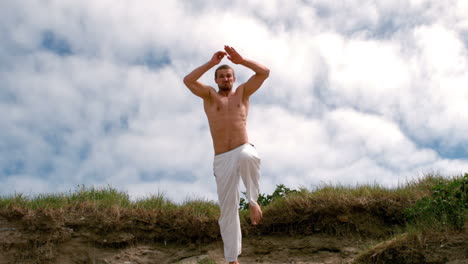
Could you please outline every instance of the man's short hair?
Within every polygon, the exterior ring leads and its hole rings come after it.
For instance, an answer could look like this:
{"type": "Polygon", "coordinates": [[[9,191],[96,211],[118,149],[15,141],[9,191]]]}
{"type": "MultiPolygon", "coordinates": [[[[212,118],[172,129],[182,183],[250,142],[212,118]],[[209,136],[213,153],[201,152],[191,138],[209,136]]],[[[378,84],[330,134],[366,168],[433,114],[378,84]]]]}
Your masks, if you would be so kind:
{"type": "Polygon", "coordinates": [[[217,78],[217,74],[218,70],[227,69],[231,69],[233,73],[234,76],[234,72],[233,68],[228,65],[225,64],[220,66],[215,70],[215,79],[217,78]]]}

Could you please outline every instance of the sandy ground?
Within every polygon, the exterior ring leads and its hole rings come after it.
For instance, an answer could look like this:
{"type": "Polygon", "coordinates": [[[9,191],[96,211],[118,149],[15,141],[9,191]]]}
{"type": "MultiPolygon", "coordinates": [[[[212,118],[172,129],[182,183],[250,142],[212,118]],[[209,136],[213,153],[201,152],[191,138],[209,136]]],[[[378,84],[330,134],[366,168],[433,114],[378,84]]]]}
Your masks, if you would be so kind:
{"type": "MultiPolygon", "coordinates": [[[[23,224],[8,221],[0,216],[0,264],[38,264],[42,263],[53,264],[154,264],[176,263],[189,264],[200,264],[225,263],[223,256],[223,243],[219,241],[203,244],[194,244],[182,245],[174,243],[152,243],[143,244],[134,242],[110,245],[108,239],[115,239],[115,241],[134,241],[131,234],[123,233],[110,233],[106,239],[93,236],[90,230],[75,231],[70,228],[59,227],[48,232],[28,231],[28,227],[23,224]]],[[[239,259],[242,264],[257,263],[328,264],[340,264],[351,263],[362,252],[378,242],[370,239],[362,239],[358,237],[342,237],[315,234],[307,236],[250,236],[243,239],[243,252],[239,259]]],[[[425,251],[434,252],[427,259],[434,259],[438,262],[430,261],[426,263],[468,264],[468,233],[460,233],[454,237],[448,236],[432,244],[432,248],[427,247],[425,251]],[[449,261],[451,255],[453,260],[449,261]]],[[[411,247],[401,248],[396,247],[387,252],[391,255],[411,251],[411,247]]]]}
{"type": "MultiPolygon", "coordinates": [[[[364,245],[360,242],[344,239],[322,236],[296,237],[251,237],[243,240],[243,252],[239,259],[240,263],[280,263],[327,264],[350,263],[364,245]]],[[[224,262],[222,246],[222,242],[215,242],[207,245],[183,247],[172,245],[135,245],[120,249],[105,249],[87,245],[84,241],[72,240],[63,245],[59,251],[59,256],[54,263],[91,263],[124,264],[170,263],[193,264],[210,259],[220,264],[224,262]]]]}
{"type": "MultiPolygon", "coordinates": [[[[180,246],[182,245],[161,243],[153,244],[130,244],[115,248],[104,247],[95,242],[91,242],[90,238],[86,233],[74,232],[70,229],[65,229],[46,239],[38,234],[25,232],[24,227],[14,223],[0,217],[0,264],[15,263],[38,263],[81,264],[89,263],[100,264],[146,264],[155,263],[160,264],[169,263],[196,264],[205,262],[209,259],[219,264],[224,263],[222,241],[216,241],[208,244],[180,246]],[[27,251],[31,251],[29,255],[27,251]]],[[[310,263],[319,263],[323,264],[332,263],[348,263],[371,241],[363,241],[318,235],[299,237],[277,236],[248,237],[243,239],[243,252],[239,259],[241,263],[310,263]]],[[[122,236],[126,234],[118,234],[122,236]]]]}

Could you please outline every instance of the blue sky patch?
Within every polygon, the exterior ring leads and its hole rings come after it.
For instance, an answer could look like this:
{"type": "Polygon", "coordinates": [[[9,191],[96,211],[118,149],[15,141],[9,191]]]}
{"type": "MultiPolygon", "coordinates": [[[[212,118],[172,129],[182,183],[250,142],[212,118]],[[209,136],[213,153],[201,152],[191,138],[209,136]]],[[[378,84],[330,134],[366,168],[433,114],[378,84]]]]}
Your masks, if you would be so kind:
{"type": "Polygon", "coordinates": [[[60,131],[56,131],[47,134],[43,136],[44,141],[48,143],[54,155],[59,155],[62,153],[64,145],[65,145],[64,136],[60,131]]]}
{"type": "Polygon", "coordinates": [[[53,32],[51,31],[45,31],[42,35],[41,47],[52,52],[61,56],[71,55],[72,54],[72,50],[70,45],[66,39],[62,38],[53,32]]]}
{"type": "Polygon", "coordinates": [[[79,152],[79,158],[81,161],[86,160],[91,152],[91,148],[92,148],[91,144],[88,142],[86,142],[80,147],[79,152]]]}
{"type": "Polygon", "coordinates": [[[128,130],[129,126],[129,119],[128,115],[123,115],[119,117],[119,120],[113,120],[103,121],[102,126],[102,128],[106,134],[111,134],[109,133],[117,132],[123,130],[128,130]]]}
{"type": "Polygon", "coordinates": [[[451,147],[445,146],[442,142],[438,141],[436,141],[426,146],[432,149],[438,153],[441,157],[448,159],[468,159],[468,145],[467,143],[463,144],[460,144],[456,146],[449,146],[451,147]]]}
{"type": "Polygon", "coordinates": [[[10,175],[21,174],[25,172],[25,164],[23,160],[16,160],[16,161],[9,163],[2,169],[2,175],[10,175]]]}
{"type": "Polygon", "coordinates": [[[140,175],[140,179],[145,182],[152,181],[158,181],[164,179],[175,179],[179,181],[188,182],[192,182],[196,180],[196,176],[191,173],[192,172],[186,171],[175,171],[160,170],[156,171],[148,171],[142,172],[138,175],[140,175]]]}
{"type": "Polygon", "coordinates": [[[41,165],[37,171],[39,177],[42,178],[48,178],[48,176],[50,176],[55,169],[53,164],[52,161],[49,161],[41,165]]]}
{"type": "Polygon", "coordinates": [[[167,52],[158,52],[150,51],[146,53],[145,53],[143,57],[138,59],[137,58],[137,63],[140,64],[144,65],[149,68],[154,69],[161,68],[167,65],[171,64],[171,60],[167,52]]]}

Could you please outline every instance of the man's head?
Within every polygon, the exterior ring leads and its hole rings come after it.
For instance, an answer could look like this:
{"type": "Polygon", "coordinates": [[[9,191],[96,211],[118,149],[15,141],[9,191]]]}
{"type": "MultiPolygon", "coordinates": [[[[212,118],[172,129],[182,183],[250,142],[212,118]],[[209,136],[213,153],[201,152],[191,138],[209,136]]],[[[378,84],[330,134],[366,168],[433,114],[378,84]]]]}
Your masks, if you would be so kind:
{"type": "Polygon", "coordinates": [[[222,91],[227,91],[231,90],[236,79],[235,76],[234,71],[230,66],[226,65],[221,65],[216,69],[215,74],[215,81],[218,85],[219,90],[222,91]]]}

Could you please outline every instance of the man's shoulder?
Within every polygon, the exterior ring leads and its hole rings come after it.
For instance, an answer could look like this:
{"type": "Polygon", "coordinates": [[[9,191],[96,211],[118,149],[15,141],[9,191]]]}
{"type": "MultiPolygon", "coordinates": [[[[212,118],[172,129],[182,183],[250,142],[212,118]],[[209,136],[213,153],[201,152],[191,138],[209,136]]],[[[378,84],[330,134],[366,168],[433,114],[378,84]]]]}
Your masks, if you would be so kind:
{"type": "Polygon", "coordinates": [[[244,101],[248,101],[250,97],[250,96],[245,93],[245,91],[246,83],[242,83],[244,84],[240,84],[237,88],[235,92],[237,96],[241,97],[244,101]]]}
{"type": "Polygon", "coordinates": [[[207,85],[206,88],[207,88],[207,92],[206,97],[205,97],[201,99],[207,100],[212,98],[212,97],[217,95],[217,93],[215,89],[211,86],[207,85]]]}

